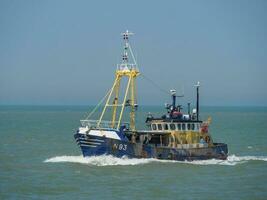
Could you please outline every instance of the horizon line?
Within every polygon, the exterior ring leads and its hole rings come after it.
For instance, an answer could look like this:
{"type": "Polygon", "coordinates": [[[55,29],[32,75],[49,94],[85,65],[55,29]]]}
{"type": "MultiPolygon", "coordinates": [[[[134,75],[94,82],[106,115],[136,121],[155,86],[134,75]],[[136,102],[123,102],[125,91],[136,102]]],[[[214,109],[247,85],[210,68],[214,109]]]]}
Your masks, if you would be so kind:
{"type": "MultiPolygon", "coordinates": [[[[0,104],[0,106],[83,106],[94,107],[97,105],[83,104],[0,104]]],[[[199,105],[202,107],[267,107],[267,105],[199,105]]],[[[139,105],[139,107],[142,106],[147,106],[145,107],[151,106],[151,107],[155,106],[159,106],[164,107],[164,105],[158,104],[149,105],[145,104],[141,104],[143,105],[139,105]]],[[[104,108],[104,105],[103,106],[104,108]]]]}

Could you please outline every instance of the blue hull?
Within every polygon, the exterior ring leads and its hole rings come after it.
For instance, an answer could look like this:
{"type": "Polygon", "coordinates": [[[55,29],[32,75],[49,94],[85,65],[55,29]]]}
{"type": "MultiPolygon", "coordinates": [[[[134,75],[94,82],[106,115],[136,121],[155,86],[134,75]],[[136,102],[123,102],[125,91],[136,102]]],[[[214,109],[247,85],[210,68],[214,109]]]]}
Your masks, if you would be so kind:
{"type": "Polygon", "coordinates": [[[228,152],[227,145],[222,143],[214,143],[214,146],[210,147],[202,148],[195,148],[181,149],[154,145],[150,144],[132,143],[128,141],[123,141],[115,139],[108,138],[77,133],[73,136],[80,147],[82,151],[84,157],[91,156],[108,155],[112,155],[118,157],[126,156],[130,158],[151,158],[183,161],[187,160],[189,161],[196,160],[219,159],[226,160],[228,152]]]}

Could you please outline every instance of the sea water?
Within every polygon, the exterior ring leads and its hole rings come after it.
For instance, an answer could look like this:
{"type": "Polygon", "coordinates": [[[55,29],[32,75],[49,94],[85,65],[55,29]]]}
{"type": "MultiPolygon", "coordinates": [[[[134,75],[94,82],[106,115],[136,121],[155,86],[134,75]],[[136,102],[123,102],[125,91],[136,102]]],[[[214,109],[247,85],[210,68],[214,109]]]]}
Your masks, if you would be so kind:
{"type": "MultiPolygon", "coordinates": [[[[229,155],[228,160],[214,160],[184,162],[150,159],[142,159],[116,158],[109,155],[83,158],[80,151],[73,138],[73,134],[79,125],[79,120],[85,116],[92,108],[84,106],[0,106],[0,199],[128,199],[240,199],[244,200],[267,199],[267,107],[204,107],[201,111],[201,118],[213,117],[210,130],[215,141],[228,143],[229,155]]],[[[145,128],[144,120],[148,112],[158,115],[164,111],[161,107],[155,107],[148,106],[139,108],[137,116],[137,126],[140,130],[145,128]]]]}

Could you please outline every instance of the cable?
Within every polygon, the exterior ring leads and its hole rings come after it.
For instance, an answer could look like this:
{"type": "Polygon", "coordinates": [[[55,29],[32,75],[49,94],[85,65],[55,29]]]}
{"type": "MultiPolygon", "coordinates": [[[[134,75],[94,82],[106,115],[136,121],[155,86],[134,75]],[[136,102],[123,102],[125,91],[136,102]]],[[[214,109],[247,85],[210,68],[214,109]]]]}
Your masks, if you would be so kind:
{"type": "Polygon", "coordinates": [[[108,95],[110,93],[111,89],[106,93],[106,94],[97,105],[88,115],[85,119],[88,120],[94,113],[100,105],[101,105],[108,95]]]}
{"type": "Polygon", "coordinates": [[[161,87],[155,82],[151,79],[147,77],[142,73],[140,75],[145,79],[148,81],[162,92],[168,94],[169,95],[170,94],[169,91],[166,90],[161,87]]]}

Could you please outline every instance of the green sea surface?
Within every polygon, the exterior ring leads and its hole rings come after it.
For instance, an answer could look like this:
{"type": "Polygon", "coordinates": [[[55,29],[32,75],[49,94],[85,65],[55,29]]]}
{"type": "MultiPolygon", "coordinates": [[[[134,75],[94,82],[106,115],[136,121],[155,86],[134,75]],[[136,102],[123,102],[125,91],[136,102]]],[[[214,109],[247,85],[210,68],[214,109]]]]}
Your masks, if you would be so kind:
{"type": "MultiPolygon", "coordinates": [[[[267,107],[201,107],[201,118],[205,119],[209,116],[213,117],[210,130],[215,141],[227,143],[229,150],[229,158],[225,161],[214,160],[186,162],[168,161],[161,161],[153,159],[139,159],[117,158],[110,156],[103,156],[83,158],[80,150],[74,140],[73,135],[79,125],[79,121],[93,108],[85,106],[0,106],[0,199],[106,199],[193,199],[222,199],[263,200],[267,199],[267,107]]],[[[164,113],[162,107],[152,106],[141,106],[138,111],[137,118],[137,126],[140,130],[145,128],[144,120],[148,112],[156,114],[164,113]]]]}

